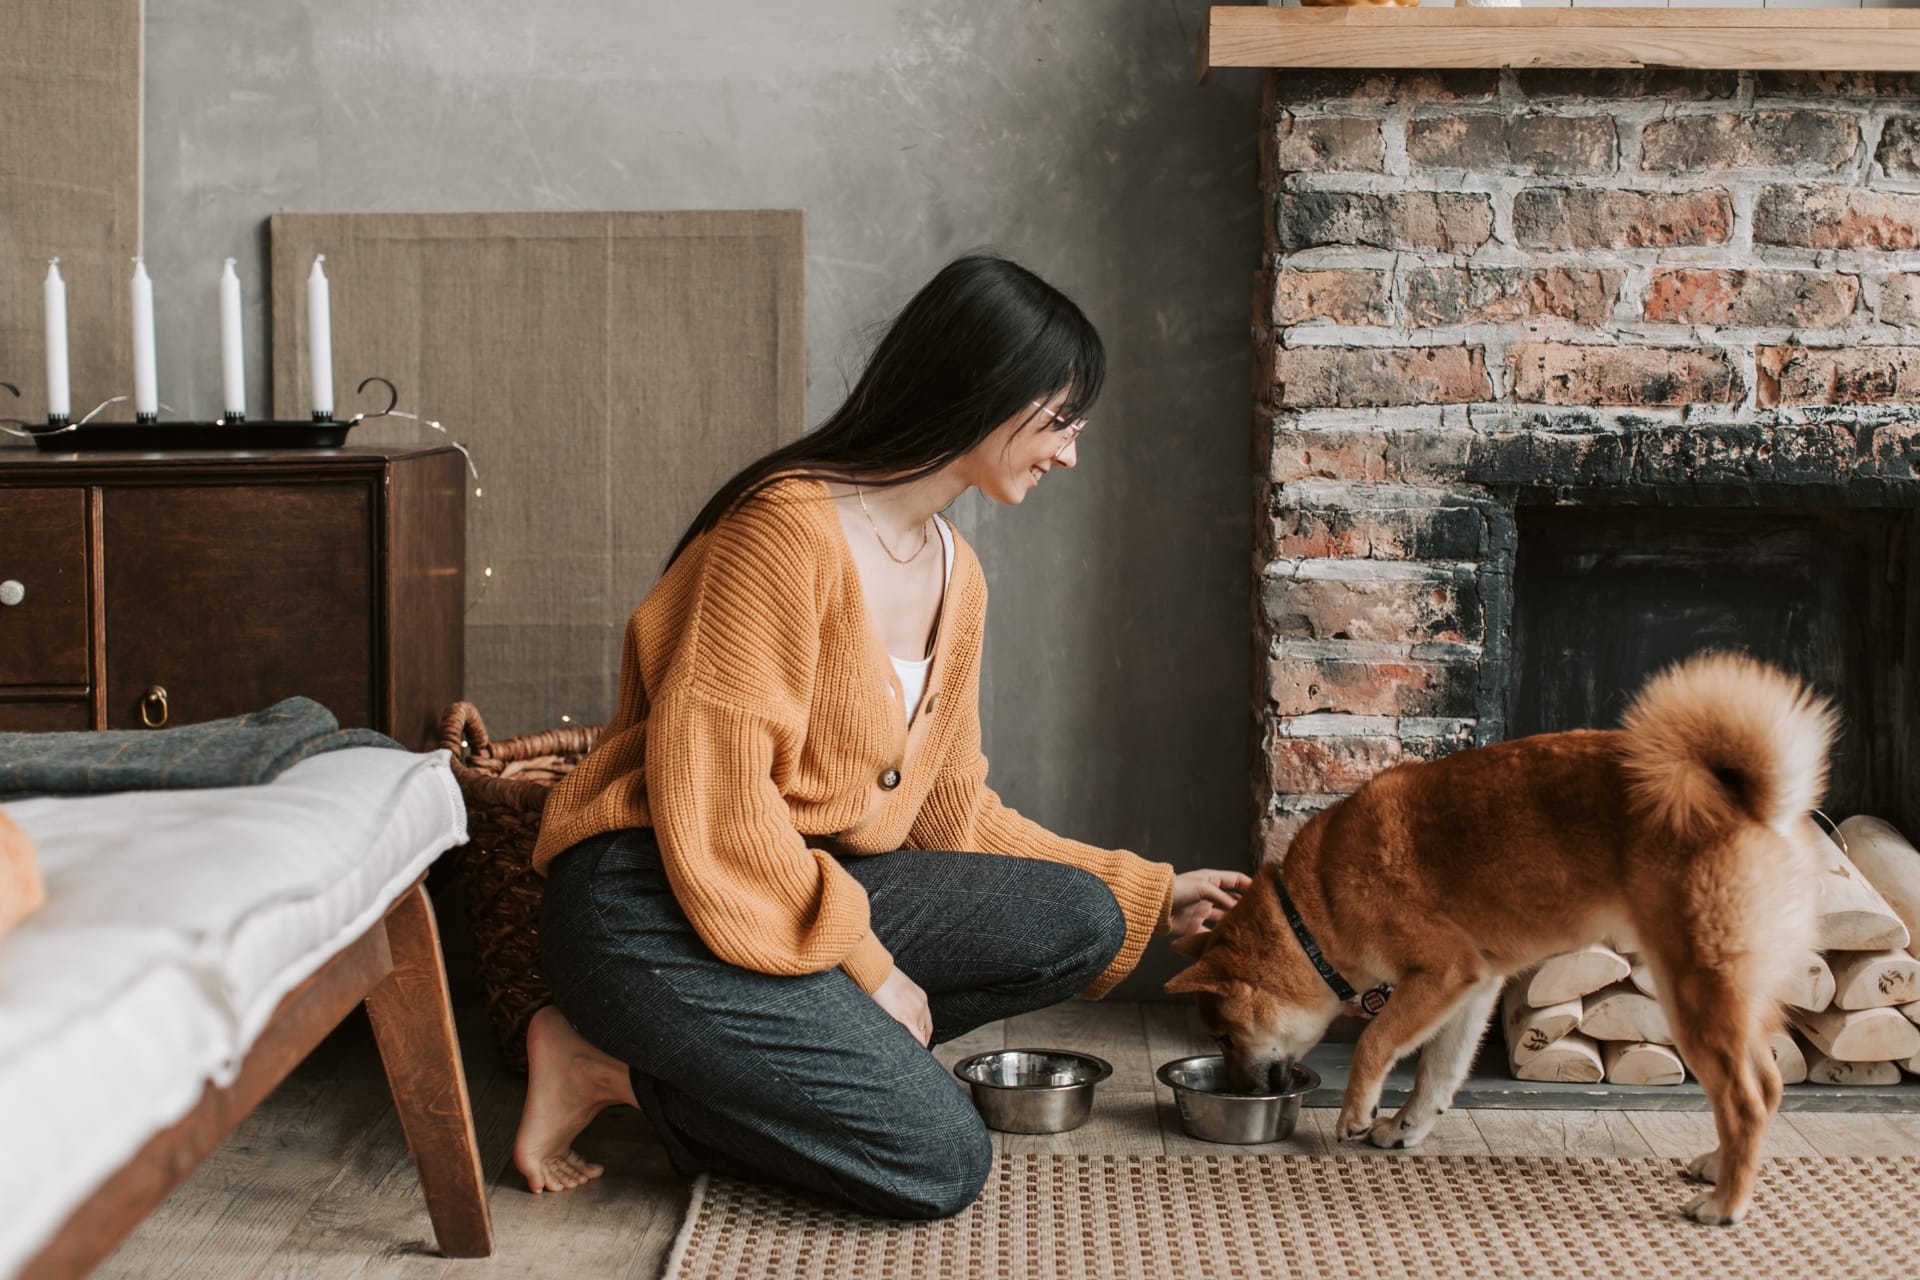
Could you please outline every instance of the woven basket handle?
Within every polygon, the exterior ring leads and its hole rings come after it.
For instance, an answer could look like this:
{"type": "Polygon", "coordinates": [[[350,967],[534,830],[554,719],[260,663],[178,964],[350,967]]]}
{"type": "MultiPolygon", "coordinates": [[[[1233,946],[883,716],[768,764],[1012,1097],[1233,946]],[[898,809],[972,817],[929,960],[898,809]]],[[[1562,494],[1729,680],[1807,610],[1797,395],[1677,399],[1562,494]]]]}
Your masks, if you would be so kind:
{"type": "Polygon", "coordinates": [[[466,761],[470,755],[484,752],[492,745],[480,711],[473,703],[459,700],[447,708],[442,717],[440,743],[457,760],[466,761]]]}

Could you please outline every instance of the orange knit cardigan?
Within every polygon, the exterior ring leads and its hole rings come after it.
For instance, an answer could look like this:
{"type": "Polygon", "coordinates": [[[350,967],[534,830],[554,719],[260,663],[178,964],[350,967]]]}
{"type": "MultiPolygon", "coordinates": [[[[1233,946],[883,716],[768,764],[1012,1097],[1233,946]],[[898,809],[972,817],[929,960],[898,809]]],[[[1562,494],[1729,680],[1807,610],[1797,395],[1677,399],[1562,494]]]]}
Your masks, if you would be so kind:
{"type": "Polygon", "coordinates": [[[857,569],[825,485],[788,478],[737,508],[686,548],[631,616],[625,634],[618,709],[597,748],[550,794],[532,861],[542,873],[558,854],[590,836],[624,827],[653,826],[670,884],[700,938],[724,961],[767,974],[801,974],[839,966],[870,993],[889,975],[893,958],[870,930],[866,893],[832,856],[926,848],[1032,857],[1084,868],[1110,886],[1127,920],[1126,944],[1085,995],[1101,996],[1134,967],[1153,933],[1168,926],[1173,868],[1059,837],[1004,806],[987,784],[977,711],[987,589],[978,561],[956,534],[956,557],[926,688],[910,729],[902,707],[902,688],[866,611],[857,569]]]}

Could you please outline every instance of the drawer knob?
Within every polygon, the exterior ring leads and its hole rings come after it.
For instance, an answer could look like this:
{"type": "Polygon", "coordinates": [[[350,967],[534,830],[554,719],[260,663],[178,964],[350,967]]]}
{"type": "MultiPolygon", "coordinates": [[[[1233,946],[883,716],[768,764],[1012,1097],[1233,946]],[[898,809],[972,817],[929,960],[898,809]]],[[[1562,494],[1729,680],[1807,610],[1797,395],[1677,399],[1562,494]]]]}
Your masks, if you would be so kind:
{"type": "Polygon", "coordinates": [[[169,712],[167,691],[161,686],[155,685],[149,687],[140,702],[140,714],[143,725],[149,728],[161,728],[167,723],[169,712]]]}
{"type": "Polygon", "coordinates": [[[20,604],[25,599],[25,586],[17,580],[10,580],[0,581],[0,605],[13,606],[20,604]]]}

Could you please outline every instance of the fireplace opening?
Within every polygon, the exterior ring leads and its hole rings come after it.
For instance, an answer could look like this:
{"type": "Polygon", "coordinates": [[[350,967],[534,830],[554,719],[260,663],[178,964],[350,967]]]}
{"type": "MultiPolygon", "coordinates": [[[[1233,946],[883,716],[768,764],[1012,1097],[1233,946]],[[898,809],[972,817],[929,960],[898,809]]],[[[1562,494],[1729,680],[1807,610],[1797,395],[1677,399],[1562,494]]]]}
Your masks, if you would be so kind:
{"type": "Polygon", "coordinates": [[[1741,651],[1807,679],[1842,711],[1825,809],[1837,819],[1865,812],[1912,831],[1916,815],[1911,726],[1917,725],[1908,673],[1915,629],[1910,576],[1917,515],[1913,509],[1739,509],[1522,506],[1517,511],[1510,735],[1616,725],[1629,700],[1648,677],[1673,662],[1704,650],[1741,651]]]}
{"type": "MultiPolygon", "coordinates": [[[[1739,651],[1798,675],[1834,702],[1841,714],[1823,809],[1835,822],[1866,814],[1911,834],[1920,822],[1914,774],[1915,692],[1909,679],[1920,622],[1912,552],[1920,530],[1920,507],[1574,504],[1524,500],[1514,507],[1505,737],[1616,725],[1635,692],[1661,668],[1705,650],[1739,651]]],[[[1678,1104],[1672,1086],[1690,1077],[1627,940],[1612,940],[1623,952],[1574,953],[1543,964],[1523,991],[1508,991],[1498,1021],[1507,1052],[1481,1064],[1483,1076],[1515,1075],[1526,1081],[1606,1081],[1634,1106],[1678,1104]],[[1574,1004],[1555,1006],[1554,983],[1573,977],[1574,1004]],[[1551,1020],[1571,1006],[1571,1031],[1551,1020]],[[1581,965],[1606,967],[1598,976],[1572,972],[1581,965]]],[[[1787,1080],[1846,1086],[1818,1103],[1801,1088],[1788,1089],[1787,1105],[1913,1105],[1898,1068],[1839,1040],[1888,1017],[1848,985],[1855,970],[1882,973],[1911,984],[1911,960],[1888,959],[1887,941],[1841,941],[1823,918],[1821,954],[1809,956],[1806,981],[1787,999],[1793,1030],[1776,1036],[1771,1047],[1787,1080]]],[[[1651,495],[1654,501],[1696,501],[1699,495],[1673,487],[1651,495]]]]}

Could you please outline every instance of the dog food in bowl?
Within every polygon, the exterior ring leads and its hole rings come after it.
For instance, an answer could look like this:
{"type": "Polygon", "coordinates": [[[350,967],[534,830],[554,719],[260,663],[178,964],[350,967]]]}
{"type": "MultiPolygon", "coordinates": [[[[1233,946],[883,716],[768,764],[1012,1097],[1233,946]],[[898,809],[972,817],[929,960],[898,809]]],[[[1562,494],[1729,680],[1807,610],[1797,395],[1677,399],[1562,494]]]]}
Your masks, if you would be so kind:
{"type": "Polygon", "coordinates": [[[1173,1089],[1183,1128],[1188,1135],[1205,1141],[1234,1144],[1258,1144],[1284,1140],[1293,1135],[1303,1098],[1321,1085],[1317,1073],[1301,1064],[1292,1065],[1285,1090],[1260,1093],[1234,1093],[1227,1089],[1224,1058],[1218,1055],[1192,1057],[1163,1064],[1156,1073],[1160,1081],[1173,1089]]]}
{"type": "Polygon", "coordinates": [[[1091,1055],[1055,1049],[1012,1049],[977,1054],[954,1065],[954,1075],[969,1086],[974,1102],[988,1128],[1007,1132],[1037,1134],[1064,1132],[1076,1128],[1089,1117],[1095,1085],[1112,1074],[1110,1063],[1091,1055]]]}

